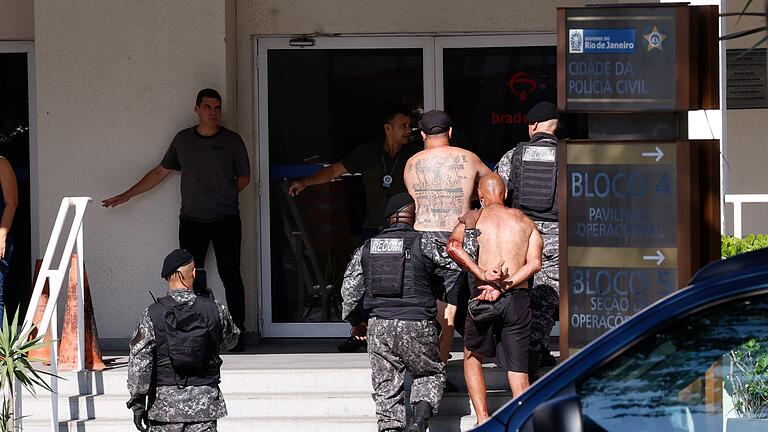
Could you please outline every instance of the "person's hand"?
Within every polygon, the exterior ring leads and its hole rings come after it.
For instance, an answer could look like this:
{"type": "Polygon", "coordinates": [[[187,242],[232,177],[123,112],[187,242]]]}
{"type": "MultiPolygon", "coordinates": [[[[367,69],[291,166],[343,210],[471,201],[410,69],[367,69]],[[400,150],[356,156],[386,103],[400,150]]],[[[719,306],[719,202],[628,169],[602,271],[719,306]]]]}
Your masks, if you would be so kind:
{"type": "Polygon", "coordinates": [[[104,200],[102,200],[102,205],[107,208],[116,206],[122,204],[126,202],[132,197],[126,192],[104,200]]]}
{"type": "Polygon", "coordinates": [[[7,234],[0,234],[0,259],[1,259],[5,258],[6,252],[6,244],[7,234]]]}
{"type": "Polygon", "coordinates": [[[135,409],[133,412],[133,417],[134,424],[137,429],[142,432],[147,432],[149,425],[148,413],[146,409],[135,409]]]}
{"type": "Polygon", "coordinates": [[[291,196],[296,196],[300,194],[306,187],[306,183],[302,180],[298,180],[290,183],[288,190],[288,194],[291,196]]]}
{"type": "Polygon", "coordinates": [[[476,287],[481,291],[479,295],[473,299],[476,300],[494,302],[500,297],[502,293],[497,286],[493,285],[483,285],[476,287]]]}
{"type": "Polygon", "coordinates": [[[483,280],[487,282],[494,283],[499,283],[504,281],[508,276],[508,272],[503,268],[504,260],[501,260],[498,264],[494,266],[483,271],[483,280]]]}
{"type": "Polygon", "coordinates": [[[358,340],[366,340],[367,336],[367,324],[365,321],[354,326],[352,326],[352,336],[353,336],[358,340]]]}
{"type": "Polygon", "coordinates": [[[476,224],[481,214],[482,208],[477,210],[470,210],[458,218],[459,221],[465,225],[465,229],[472,229],[476,228],[476,224]]]}

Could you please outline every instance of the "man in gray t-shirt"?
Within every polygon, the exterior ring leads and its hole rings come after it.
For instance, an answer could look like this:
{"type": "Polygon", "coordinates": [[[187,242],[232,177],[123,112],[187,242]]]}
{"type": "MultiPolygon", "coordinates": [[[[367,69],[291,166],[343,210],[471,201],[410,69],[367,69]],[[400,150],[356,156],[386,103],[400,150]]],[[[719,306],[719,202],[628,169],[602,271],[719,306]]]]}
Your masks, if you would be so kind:
{"type": "MultiPolygon", "coordinates": [[[[239,215],[238,193],[247,186],[250,180],[250,167],[246,147],[241,137],[235,132],[221,126],[221,96],[215,89],[203,89],[197,95],[195,110],[198,116],[198,125],[177,132],[160,164],[151,170],[137,183],[125,192],[114,197],[102,201],[103,207],[113,207],[126,202],[132,198],[155,187],[173,171],[181,171],[181,188],[182,204],[180,214],[179,235],[180,247],[187,250],[193,255],[195,262],[204,265],[209,244],[213,243],[218,271],[225,289],[227,303],[235,323],[244,335],[244,288],[240,272],[241,223],[239,215]]],[[[242,351],[245,345],[242,337],[233,351],[242,351]]]]}

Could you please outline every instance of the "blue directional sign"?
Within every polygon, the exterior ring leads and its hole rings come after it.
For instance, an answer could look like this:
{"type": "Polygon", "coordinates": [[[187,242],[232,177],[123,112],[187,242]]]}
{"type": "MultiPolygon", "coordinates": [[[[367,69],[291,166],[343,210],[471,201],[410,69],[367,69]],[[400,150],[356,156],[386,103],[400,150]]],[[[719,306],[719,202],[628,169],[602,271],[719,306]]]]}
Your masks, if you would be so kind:
{"type": "Polygon", "coordinates": [[[672,292],[677,287],[677,182],[676,147],[674,143],[617,143],[595,144],[568,143],[566,148],[567,208],[567,284],[568,291],[569,347],[581,347],[606,331],[620,324],[647,305],[672,292]]]}

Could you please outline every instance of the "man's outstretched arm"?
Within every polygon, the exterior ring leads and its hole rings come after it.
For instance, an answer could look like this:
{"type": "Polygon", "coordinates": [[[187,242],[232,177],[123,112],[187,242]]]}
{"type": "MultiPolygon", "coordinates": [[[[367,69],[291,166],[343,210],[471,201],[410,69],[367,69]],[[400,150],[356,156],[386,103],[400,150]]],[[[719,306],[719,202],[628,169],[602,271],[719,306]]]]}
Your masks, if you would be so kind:
{"type": "Polygon", "coordinates": [[[126,191],[120,194],[102,201],[102,205],[105,207],[114,207],[126,202],[132,198],[153,188],[157,185],[170,174],[171,170],[166,168],[161,165],[157,165],[157,166],[144,175],[136,184],[126,191]]]}
{"type": "Polygon", "coordinates": [[[297,196],[307,187],[327,183],[336,178],[348,172],[345,166],[341,162],[337,162],[321,169],[307,178],[294,181],[289,185],[288,193],[292,196],[297,196]]]}

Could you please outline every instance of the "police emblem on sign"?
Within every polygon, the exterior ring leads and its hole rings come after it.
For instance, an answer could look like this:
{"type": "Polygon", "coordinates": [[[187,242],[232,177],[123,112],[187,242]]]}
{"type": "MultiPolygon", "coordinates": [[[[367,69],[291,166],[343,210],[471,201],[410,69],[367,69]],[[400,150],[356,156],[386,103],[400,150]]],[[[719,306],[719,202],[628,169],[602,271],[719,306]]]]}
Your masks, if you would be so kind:
{"type": "Polygon", "coordinates": [[[583,53],[584,49],[584,40],[583,29],[569,29],[569,53],[583,53]]]}
{"type": "Polygon", "coordinates": [[[556,159],[556,148],[552,147],[529,146],[525,148],[523,155],[523,161],[542,162],[549,162],[553,163],[556,159]]]}
{"type": "Polygon", "coordinates": [[[403,239],[397,238],[372,238],[370,245],[370,254],[401,254],[403,251],[403,239]]]}

